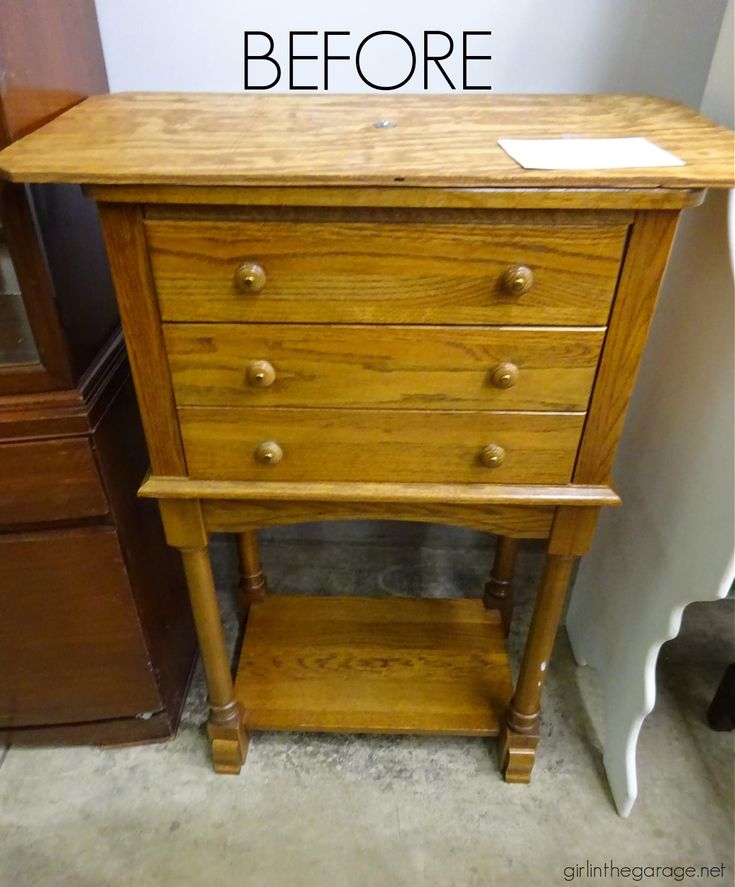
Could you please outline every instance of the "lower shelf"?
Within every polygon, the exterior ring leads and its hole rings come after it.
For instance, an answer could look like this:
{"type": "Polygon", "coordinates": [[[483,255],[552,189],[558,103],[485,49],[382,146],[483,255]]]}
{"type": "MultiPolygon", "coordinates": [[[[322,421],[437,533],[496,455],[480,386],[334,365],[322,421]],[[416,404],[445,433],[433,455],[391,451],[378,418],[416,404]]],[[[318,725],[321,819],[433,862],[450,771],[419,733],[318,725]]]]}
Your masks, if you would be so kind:
{"type": "Polygon", "coordinates": [[[235,695],[244,705],[249,730],[329,731],[363,733],[402,733],[495,736],[512,694],[512,682],[499,614],[485,609],[481,601],[463,600],[285,596],[274,595],[251,607],[236,679],[235,695]]]}

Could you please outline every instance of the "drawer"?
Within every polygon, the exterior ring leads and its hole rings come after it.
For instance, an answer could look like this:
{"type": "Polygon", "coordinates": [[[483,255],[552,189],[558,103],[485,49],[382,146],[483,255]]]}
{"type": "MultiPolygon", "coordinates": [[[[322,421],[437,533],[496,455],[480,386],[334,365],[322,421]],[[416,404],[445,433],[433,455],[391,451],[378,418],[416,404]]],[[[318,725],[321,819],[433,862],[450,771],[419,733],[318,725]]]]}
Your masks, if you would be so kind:
{"type": "Polygon", "coordinates": [[[79,437],[3,444],[0,447],[0,525],[13,525],[85,518],[105,515],[109,511],[107,502],[88,437],[79,437]]]}
{"type": "Polygon", "coordinates": [[[0,534],[0,727],[64,724],[125,717],[161,710],[162,706],[118,535],[112,528],[85,527],[72,530],[0,534]]]}
{"type": "Polygon", "coordinates": [[[461,327],[362,326],[291,324],[165,324],[164,332],[176,399],[179,405],[332,406],[428,409],[557,410],[586,410],[605,329],[544,329],[461,327]]]}
{"type": "Polygon", "coordinates": [[[626,238],[626,224],[564,225],[412,222],[409,215],[402,224],[375,222],[244,221],[148,219],[146,228],[162,319],[177,321],[511,324],[550,325],[606,325],[626,238]],[[518,265],[530,269],[532,276],[514,276],[524,291],[515,293],[505,275],[518,265]],[[237,269],[241,270],[240,290],[235,282],[237,269]]]}
{"type": "Polygon", "coordinates": [[[584,419],[583,413],[556,413],[327,409],[183,407],[178,410],[190,478],[232,480],[390,482],[567,483],[570,479],[584,419]]]}

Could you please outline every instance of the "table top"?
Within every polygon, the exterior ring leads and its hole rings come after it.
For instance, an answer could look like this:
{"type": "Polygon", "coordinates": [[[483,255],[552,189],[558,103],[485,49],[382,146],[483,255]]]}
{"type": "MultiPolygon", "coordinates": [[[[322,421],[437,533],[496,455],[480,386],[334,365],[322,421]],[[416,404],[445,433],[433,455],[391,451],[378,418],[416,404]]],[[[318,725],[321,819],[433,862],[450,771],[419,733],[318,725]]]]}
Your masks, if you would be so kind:
{"type": "Polygon", "coordinates": [[[733,152],[734,135],[679,103],[642,96],[610,95],[351,95],[124,93],[91,97],[0,153],[0,175],[17,182],[70,182],[82,184],[348,186],[515,188],[669,188],[732,187],[735,183],[733,152]],[[523,169],[497,145],[497,138],[553,138],[566,136],[585,137],[644,136],[687,162],[682,167],[572,171],[523,169]],[[374,122],[387,118],[396,126],[376,129],[374,122]]]}

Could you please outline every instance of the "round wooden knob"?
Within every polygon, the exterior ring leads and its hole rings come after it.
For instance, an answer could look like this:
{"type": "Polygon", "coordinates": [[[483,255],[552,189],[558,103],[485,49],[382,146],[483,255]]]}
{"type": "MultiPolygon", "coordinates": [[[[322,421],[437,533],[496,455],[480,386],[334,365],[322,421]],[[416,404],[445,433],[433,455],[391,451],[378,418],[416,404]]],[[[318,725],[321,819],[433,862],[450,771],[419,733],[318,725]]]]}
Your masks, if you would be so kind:
{"type": "Polygon", "coordinates": [[[266,281],[266,275],[264,270],[259,264],[252,262],[245,262],[236,269],[234,276],[234,283],[238,291],[244,294],[255,294],[260,292],[264,288],[266,281]]]}
{"type": "Polygon", "coordinates": [[[510,362],[504,362],[495,367],[491,374],[491,382],[494,387],[502,389],[507,389],[515,385],[519,375],[519,370],[517,366],[510,362]]]}
{"type": "Polygon", "coordinates": [[[246,375],[248,383],[253,387],[262,388],[270,387],[274,383],[276,376],[274,368],[268,361],[262,360],[251,361],[247,368],[246,375]]]}
{"type": "Polygon", "coordinates": [[[503,464],[506,454],[504,448],[496,444],[489,444],[482,449],[480,456],[481,461],[484,466],[488,468],[496,468],[503,464]]]}
{"type": "Polygon", "coordinates": [[[534,282],[534,276],[532,271],[529,267],[521,265],[515,265],[507,269],[502,278],[502,287],[510,294],[516,296],[521,295],[529,291],[534,282]]]}
{"type": "Polygon", "coordinates": [[[277,442],[273,441],[263,441],[256,446],[255,451],[255,457],[258,462],[265,465],[276,465],[283,459],[283,451],[277,442]]]}

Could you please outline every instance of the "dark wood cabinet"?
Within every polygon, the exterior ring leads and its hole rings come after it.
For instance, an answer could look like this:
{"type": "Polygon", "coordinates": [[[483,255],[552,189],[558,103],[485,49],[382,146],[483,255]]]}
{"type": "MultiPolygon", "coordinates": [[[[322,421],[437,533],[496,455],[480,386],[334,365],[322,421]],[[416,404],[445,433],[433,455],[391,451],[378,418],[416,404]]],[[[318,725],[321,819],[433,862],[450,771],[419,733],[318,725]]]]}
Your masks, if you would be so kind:
{"type": "MultiPolygon", "coordinates": [[[[147,466],[146,450],[125,351],[96,209],[77,186],[0,184],[0,735],[7,741],[116,743],[169,737],[174,733],[195,654],[194,631],[181,568],[166,546],[156,508],[134,495],[147,466]]],[[[0,148],[90,95],[108,90],[93,0],[34,0],[22,3],[0,1],[0,148]]]]}
{"type": "Polygon", "coordinates": [[[0,705],[6,717],[27,725],[133,716],[159,711],[163,707],[155,682],[150,679],[145,647],[117,533],[113,527],[94,525],[70,529],[11,534],[0,537],[0,583],[11,588],[18,573],[24,576],[23,594],[3,597],[0,641],[9,665],[0,684],[0,705]],[[60,572],[72,581],[58,583],[60,572]],[[22,663],[25,667],[13,667],[13,663],[22,663]]]}

